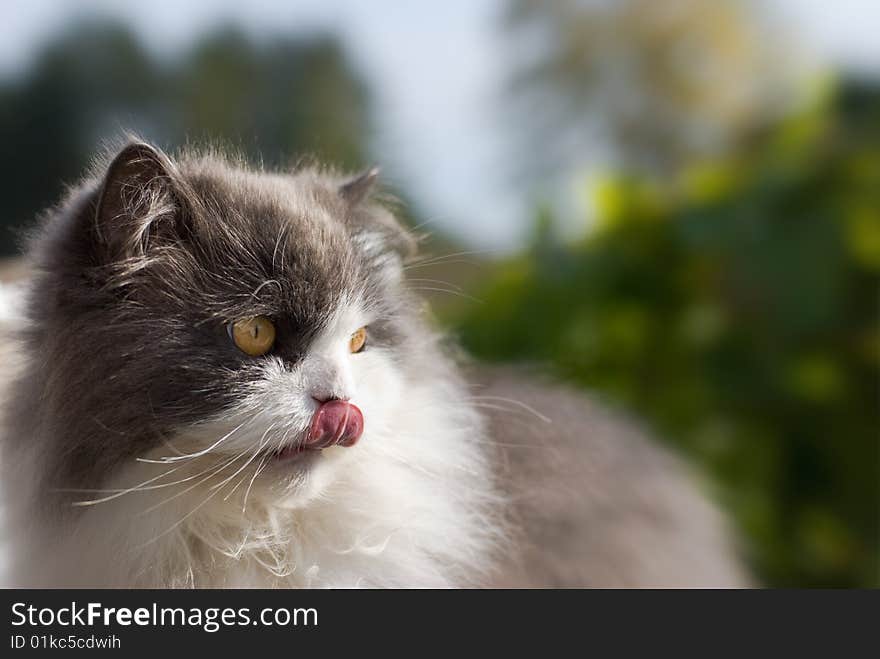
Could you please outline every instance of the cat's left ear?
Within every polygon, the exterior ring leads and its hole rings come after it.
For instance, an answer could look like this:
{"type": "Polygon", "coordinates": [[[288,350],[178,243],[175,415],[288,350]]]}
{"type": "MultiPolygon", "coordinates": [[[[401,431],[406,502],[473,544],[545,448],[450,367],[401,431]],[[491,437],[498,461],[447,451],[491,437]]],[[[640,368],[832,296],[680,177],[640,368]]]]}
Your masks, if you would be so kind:
{"type": "Polygon", "coordinates": [[[365,238],[364,243],[374,249],[378,246],[384,251],[393,251],[403,260],[415,255],[418,243],[414,235],[402,225],[386,207],[377,203],[370,203],[378,183],[379,167],[371,167],[362,173],[342,183],[338,189],[338,193],[348,207],[349,222],[356,233],[365,238]]]}
{"type": "Polygon", "coordinates": [[[158,148],[141,141],[131,141],[120,150],[107,168],[98,194],[93,221],[93,233],[102,254],[102,260],[114,261],[145,254],[151,241],[165,235],[177,232],[183,210],[177,183],[176,168],[171,159],[158,148]]]}

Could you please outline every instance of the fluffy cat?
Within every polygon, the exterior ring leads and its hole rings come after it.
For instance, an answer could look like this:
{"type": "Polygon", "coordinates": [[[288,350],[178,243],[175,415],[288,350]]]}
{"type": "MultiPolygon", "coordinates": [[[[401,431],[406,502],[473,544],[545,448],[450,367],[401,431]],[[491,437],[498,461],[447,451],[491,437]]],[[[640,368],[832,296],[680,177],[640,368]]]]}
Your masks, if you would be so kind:
{"type": "Polygon", "coordinates": [[[6,316],[3,361],[2,478],[10,586],[167,587],[731,586],[747,583],[717,511],[691,486],[687,472],[628,423],[584,397],[527,374],[471,367],[464,374],[425,317],[424,304],[408,289],[403,267],[417,244],[373,192],[374,170],[349,180],[311,168],[285,174],[261,172],[217,153],[184,153],[173,159],[144,141],[130,140],[46,216],[28,251],[31,270],[21,316],[6,316]]]}

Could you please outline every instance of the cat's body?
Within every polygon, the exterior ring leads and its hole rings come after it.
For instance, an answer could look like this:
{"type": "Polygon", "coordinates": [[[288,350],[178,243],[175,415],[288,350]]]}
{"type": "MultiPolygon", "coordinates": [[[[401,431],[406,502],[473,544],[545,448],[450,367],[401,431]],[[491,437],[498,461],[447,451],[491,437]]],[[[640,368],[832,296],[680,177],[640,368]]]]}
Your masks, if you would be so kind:
{"type": "Polygon", "coordinates": [[[413,240],[369,194],[372,174],[347,183],[310,170],[288,175],[255,173],[217,156],[184,156],[176,162],[145,144],[132,143],[50,215],[30,252],[34,274],[27,288],[26,319],[7,323],[0,386],[6,412],[2,428],[2,482],[10,567],[7,584],[34,586],[293,586],[366,587],[527,586],[732,586],[746,583],[716,511],[693,489],[681,467],[624,422],[577,394],[510,371],[479,371],[462,378],[439,337],[421,318],[421,303],[407,290],[402,267],[413,240]],[[233,330],[240,319],[270,318],[275,338],[268,351],[247,355],[233,330]],[[358,328],[365,328],[366,346],[354,348],[358,328]],[[321,423],[331,423],[335,437],[321,436],[321,423]],[[344,418],[326,416],[343,408],[344,418]]]}

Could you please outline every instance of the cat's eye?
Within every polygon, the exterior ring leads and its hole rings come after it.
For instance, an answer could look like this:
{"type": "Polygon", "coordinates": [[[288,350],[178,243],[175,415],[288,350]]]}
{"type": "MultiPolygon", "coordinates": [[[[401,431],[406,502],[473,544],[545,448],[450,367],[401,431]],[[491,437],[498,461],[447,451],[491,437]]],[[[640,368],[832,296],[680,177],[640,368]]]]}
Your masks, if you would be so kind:
{"type": "Polygon", "coordinates": [[[263,316],[257,316],[252,318],[242,319],[230,324],[229,333],[236,346],[245,354],[256,357],[264,355],[271,350],[275,342],[276,332],[274,324],[267,318],[263,316]]]}
{"type": "Polygon", "coordinates": [[[366,345],[367,333],[366,328],[362,327],[354,332],[351,336],[349,342],[349,348],[351,353],[358,353],[362,351],[366,345]]]}

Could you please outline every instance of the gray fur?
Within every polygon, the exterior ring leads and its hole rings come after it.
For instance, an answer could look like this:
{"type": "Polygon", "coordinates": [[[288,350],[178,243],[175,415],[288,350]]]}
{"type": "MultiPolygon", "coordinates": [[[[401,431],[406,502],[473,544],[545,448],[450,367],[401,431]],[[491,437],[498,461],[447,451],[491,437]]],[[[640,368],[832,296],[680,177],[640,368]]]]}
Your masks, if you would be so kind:
{"type": "MultiPolygon", "coordinates": [[[[232,346],[226,334],[227,323],[246,316],[269,315],[279,331],[275,354],[293,366],[344,295],[361,295],[382,313],[369,336],[392,351],[410,378],[459,378],[452,363],[440,352],[414,348],[413,337],[424,331],[419,302],[399,281],[385,276],[387,267],[414,253],[415,241],[382,205],[371,201],[375,169],[351,180],[313,169],[287,173],[261,173],[216,154],[182,154],[174,159],[136,139],[119,150],[47,217],[29,249],[33,274],[22,337],[27,365],[8,393],[6,459],[40,436],[46,516],[74,515],[66,489],[100,487],[121,463],[158,445],[178,428],[224,413],[259,376],[259,369],[232,346]]],[[[479,407],[490,428],[497,480],[507,502],[498,514],[513,529],[510,541],[499,551],[492,586],[729,586],[747,584],[717,512],[694,490],[683,467],[624,421],[581,395],[515,372],[474,369],[474,398],[460,403],[479,407]]]]}
{"type": "MultiPolygon", "coordinates": [[[[275,354],[294,364],[343,294],[358,292],[384,312],[372,329],[372,341],[391,342],[401,334],[409,297],[386,290],[381,278],[382,254],[369,258],[354,244],[355,235],[370,231],[403,233],[379,207],[373,208],[362,194],[355,208],[338,193],[337,178],[310,169],[285,175],[255,174],[216,155],[183,155],[175,162],[149,145],[135,140],[121,149],[102,177],[93,177],[77,188],[47,220],[30,248],[34,272],[23,339],[28,353],[38,357],[17,385],[10,416],[14,431],[10,440],[24,442],[41,434],[57,443],[45,447],[47,492],[95,486],[117,464],[158,444],[177,428],[215,415],[236,401],[259,376],[257,368],[227,339],[227,323],[256,314],[273,317],[278,333],[275,354]]],[[[47,493],[47,503],[55,509],[56,499],[47,493]]]]}
{"type": "Polygon", "coordinates": [[[472,374],[475,404],[484,406],[495,448],[499,481],[506,494],[516,550],[506,555],[493,585],[505,587],[733,587],[749,583],[720,515],[694,488],[691,475],[681,462],[649,440],[635,423],[575,391],[562,387],[531,371],[483,367],[472,374]]]}

